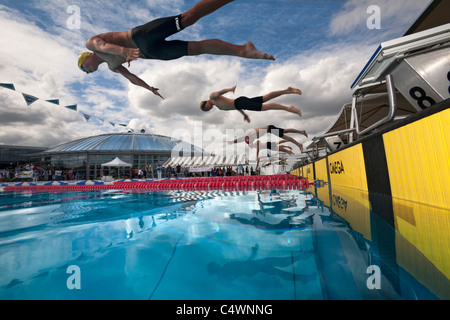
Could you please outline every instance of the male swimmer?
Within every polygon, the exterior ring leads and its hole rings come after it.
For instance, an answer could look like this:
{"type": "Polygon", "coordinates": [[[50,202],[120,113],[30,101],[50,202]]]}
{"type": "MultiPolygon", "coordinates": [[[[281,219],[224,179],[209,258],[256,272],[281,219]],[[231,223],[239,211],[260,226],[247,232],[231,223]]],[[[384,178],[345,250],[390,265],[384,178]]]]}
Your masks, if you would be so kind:
{"type": "Polygon", "coordinates": [[[210,94],[209,100],[201,102],[200,107],[204,112],[210,111],[215,105],[218,109],[227,111],[230,110],[237,110],[243,114],[245,121],[250,122],[248,115],[243,110],[257,111],[280,110],[287,111],[302,116],[301,111],[292,105],[288,107],[277,103],[266,103],[266,102],[282,95],[291,94],[296,94],[300,95],[302,94],[301,90],[295,88],[289,87],[286,90],[274,91],[262,96],[250,98],[246,97],[239,97],[236,99],[229,99],[223,96],[226,92],[235,92],[236,86],[228,89],[224,89],[210,94]]]}
{"type": "Polygon", "coordinates": [[[273,56],[258,51],[251,41],[241,45],[237,45],[214,39],[199,41],[183,41],[177,40],[167,41],[166,38],[194,24],[201,18],[215,11],[233,0],[202,0],[187,11],[177,16],[156,19],[145,24],[124,32],[109,32],[90,37],[86,43],[86,47],[93,52],[85,52],[80,55],[78,61],[78,67],[88,74],[96,71],[101,63],[106,62],[110,70],[120,74],[134,84],[145,88],[162,98],[157,89],[149,85],[122,65],[127,62],[129,67],[131,62],[139,58],[144,59],[173,60],[185,56],[192,56],[205,54],[238,56],[242,58],[276,60],[273,56]]]}
{"type": "Polygon", "coordinates": [[[275,135],[286,141],[290,142],[294,144],[299,148],[302,153],[303,151],[303,145],[290,136],[287,135],[287,133],[296,133],[301,134],[308,138],[308,135],[305,130],[299,130],[291,128],[285,128],[287,129],[277,127],[273,125],[269,125],[264,127],[258,128],[252,131],[246,135],[233,140],[228,142],[230,144],[237,143],[241,142],[245,140],[249,144],[248,139],[257,139],[266,133],[275,135]]]}
{"type": "Polygon", "coordinates": [[[278,142],[267,142],[263,143],[258,140],[255,141],[257,142],[253,142],[249,143],[249,146],[254,148],[255,144],[256,146],[256,153],[257,161],[256,168],[260,167],[259,166],[260,158],[259,154],[260,150],[265,149],[267,149],[267,158],[269,158],[273,155],[271,151],[275,151],[276,153],[274,154],[281,154],[286,153],[290,155],[294,155],[291,148],[292,147],[280,145],[289,141],[285,140],[281,140],[278,142]]]}

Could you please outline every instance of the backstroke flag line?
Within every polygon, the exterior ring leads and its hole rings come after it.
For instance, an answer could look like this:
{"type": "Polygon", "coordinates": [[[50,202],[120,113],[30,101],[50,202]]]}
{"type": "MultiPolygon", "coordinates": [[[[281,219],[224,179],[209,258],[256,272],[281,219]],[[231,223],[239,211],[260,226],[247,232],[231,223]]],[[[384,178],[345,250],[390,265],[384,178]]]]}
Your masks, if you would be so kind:
{"type": "MultiPolygon", "coordinates": [[[[76,103],[72,105],[63,106],[70,110],[76,111],[83,116],[83,117],[87,122],[91,118],[95,118],[102,122],[102,124],[104,123],[105,119],[94,116],[90,114],[85,113],[81,111],[78,111],[78,107],[76,103]]],[[[22,95],[27,105],[28,107],[40,98],[30,95],[31,94],[22,93],[22,95]]],[[[13,83],[0,83],[0,87],[12,90],[17,92],[13,83]]],[[[49,100],[43,100],[47,102],[48,102],[52,104],[59,105],[59,99],[51,99],[49,100]]],[[[114,127],[116,126],[116,122],[111,121],[107,121],[108,123],[114,127]]],[[[126,124],[118,124],[121,126],[128,127],[128,125],[126,124]]]]}

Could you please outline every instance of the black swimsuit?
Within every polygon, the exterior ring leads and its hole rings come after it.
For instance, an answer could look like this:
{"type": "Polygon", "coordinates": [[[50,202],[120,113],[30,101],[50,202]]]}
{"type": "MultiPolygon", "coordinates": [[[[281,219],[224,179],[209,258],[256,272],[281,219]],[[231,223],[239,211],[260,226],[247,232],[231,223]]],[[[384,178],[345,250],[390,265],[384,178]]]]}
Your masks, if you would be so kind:
{"type": "Polygon", "coordinates": [[[250,98],[246,97],[240,97],[236,99],[235,100],[234,104],[236,109],[239,110],[262,111],[263,97],[261,96],[259,97],[250,98]]]}
{"type": "Polygon", "coordinates": [[[181,23],[181,13],[180,15],[164,18],[160,18],[149,22],[145,24],[132,29],[132,37],[137,46],[146,59],[173,60],[188,55],[188,42],[186,41],[175,40],[167,41],[166,38],[184,29],[181,23]]]}
{"type": "Polygon", "coordinates": [[[275,135],[281,138],[282,137],[284,136],[284,130],[283,128],[279,128],[273,125],[269,125],[267,131],[267,133],[270,133],[275,135]]]}
{"type": "Polygon", "coordinates": [[[266,147],[268,150],[277,151],[278,151],[278,144],[275,142],[266,142],[266,147]]]}

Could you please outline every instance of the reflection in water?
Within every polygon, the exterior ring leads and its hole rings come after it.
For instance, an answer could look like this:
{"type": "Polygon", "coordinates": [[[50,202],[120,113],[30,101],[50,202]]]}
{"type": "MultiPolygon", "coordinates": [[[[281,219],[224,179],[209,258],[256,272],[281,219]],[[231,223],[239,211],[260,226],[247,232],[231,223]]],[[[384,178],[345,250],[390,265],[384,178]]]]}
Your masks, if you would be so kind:
{"type": "Polygon", "coordinates": [[[382,275],[382,286],[391,288],[388,297],[399,297],[405,299],[432,299],[436,297],[443,299],[450,299],[450,283],[448,277],[450,273],[450,253],[449,242],[450,230],[448,221],[449,211],[420,204],[403,201],[384,195],[371,194],[355,189],[337,186],[333,186],[331,193],[326,185],[325,188],[315,188],[311,191],[319,202],[327,202],[331,204],[331,212],[336,217],[349,225],[354,240],[366,257],[367,265],[376,265],[380,267],[382,275]]]}
{"type": "Polygon", "coordinates": [[[210,274],[216,275],[220,284],[225,286],[235,279],[242,277],[252,277],[259,273],[261,273],[272,276],[276,276],[289,281],[295,281],[306,282],[315,280],[317,276],[316,273],[304,274],[296,274],[292,269],[292,265],[297,262],[307,260],[314,253],[310,252],[305,252],[303,253],[285,257],[274,257],[259,259],[254,259],[259,248],[257,243],[252,249],[252,254],[250,258],[240,261],[230,261],[221,266],[217,263],[213,261],[208,263],[207,269],[210,274]],[[289,271],[285,271],[280,268],[291,267],[289,271]]]}
{"type": "MultiPolygon", "coordinates": [[[[410,224],[419,229],[423,223],[415,212],[416,208],[400,211],[394,206],[396,228],[402,231],[402,235],[384,220],[370,210],[367,195],[334,189],[331,195],[326,186],[312,194],[294,190],[238,191],[191,191],[125,192],[121,191],[56,193],[52,194],[0,194],[0,299],[11,299],[170,299],[425,299],[448,297],[448,280],[443,274],[447,261],[440,265],[429,262],[427,252],[419,250],[408,241],[422,243],[406,231],[410,224]],[[69,265],[79,265],[83,275],[83,289],[79,291],[68,290],[65,285],[68,276],[66,270],[69,265]],[[369,265],[381,266],[381,290],[368,290],[366,282],[369,276],[366,271],[369,265]],[[321,195],[328,195],[328,199],[322,200],[321,195]]],[[[445,213],[435,212],[436,220],[445,213]]]]}

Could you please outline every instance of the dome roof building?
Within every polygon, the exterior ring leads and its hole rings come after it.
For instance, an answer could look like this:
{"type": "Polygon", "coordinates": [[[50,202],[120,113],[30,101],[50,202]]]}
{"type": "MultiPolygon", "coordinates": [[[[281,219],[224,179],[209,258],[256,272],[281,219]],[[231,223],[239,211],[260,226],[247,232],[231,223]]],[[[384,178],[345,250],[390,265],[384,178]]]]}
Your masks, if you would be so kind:
{"type": "MultiPolygon", "coordinates": [[[[42,152],[32,155],[33,160],[43,162],[52,167],[64,170],[74,169],[78,179],[93,179],[98,178],[103,174],[113,175],[118,172],[112,172],[102,173],[101,164],[109,162],[117,157],[123,161],[132,165],[132,169],[141,169],[146,171],[148,177],[155,176],[157,165],[163,165],[172,155],[189,156],[201,155],[204,151],[197,147],[181,140],[177,140],[170,137],[155,134],[135,133],[130,132],[128,133],[116,133],[93,136],[65,143],[48,149],[42,152]]],[[[129,175],[131,169],[122,169],[120,170],[128,170],[125,175],[129,175]]]]}

